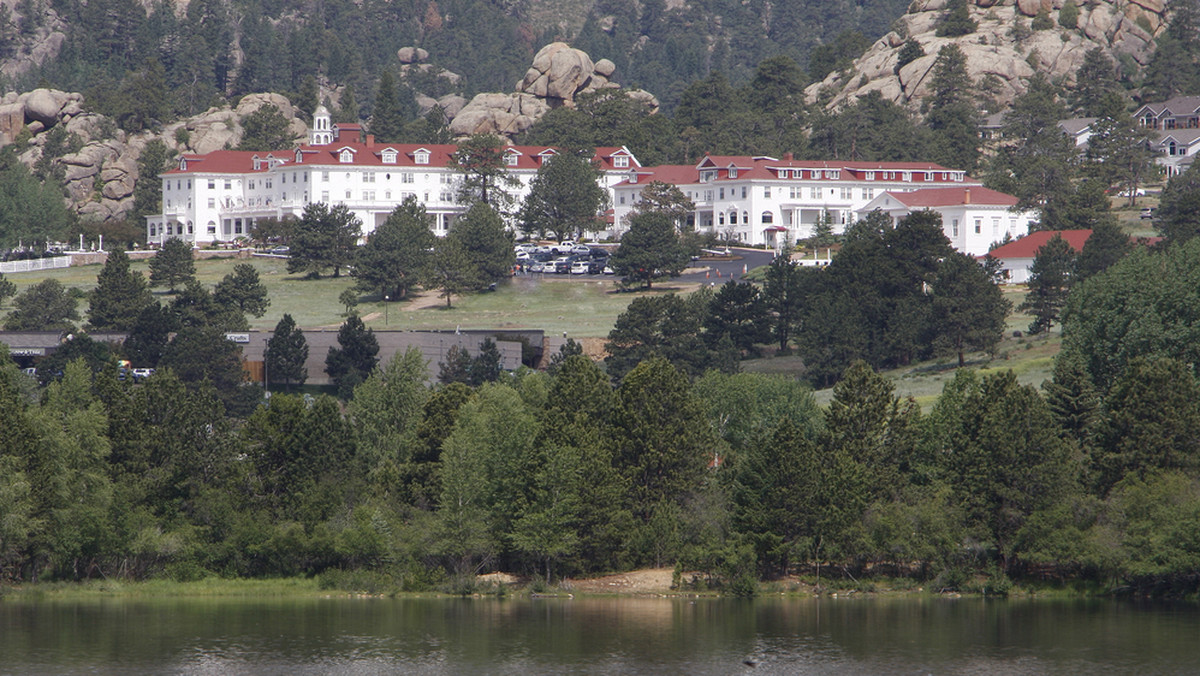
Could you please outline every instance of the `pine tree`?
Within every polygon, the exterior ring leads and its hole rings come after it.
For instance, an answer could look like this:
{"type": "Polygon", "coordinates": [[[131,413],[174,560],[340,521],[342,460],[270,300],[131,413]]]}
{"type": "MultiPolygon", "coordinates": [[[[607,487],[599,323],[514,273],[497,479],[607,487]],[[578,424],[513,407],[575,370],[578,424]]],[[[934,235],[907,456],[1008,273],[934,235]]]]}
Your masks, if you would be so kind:
{"type": "Polygon", "coordinates": [[[1018,310],[1030,312],[1035,318],[1029,327],[1029,332],[1034,334],[1049,330],[1061,313],[1072,285],[1075,262],[1075,255],[1070,246],[1061,236],[1057,234],[1038,250],[1031,266],[1031,275],[1028,285],[1029,290],[1026,299],[1018,306],[1018,310]]]}
{"type": "Polygon", "coordinates": [[[603,224],[598,215],[607,204],[608,193],[598,185],[599,173],[587,158],[568,152],[556,154],[540,167],[532,182],[519,216],[524,232],[542,239],[549,234],[560,240],[573,236],[581,238],[584,232],[596,230],[603,224]]]}
{"type": "Polygon", "coordinates": [[[674,223],[669,215],[658,212],[646,212],[634,215],[630,220],[630,229],[622,236],[621,245],[610,259],[610,264],[626,285],[644,285],[648,290],[656,278],[679,276],[690,258],[676,235],[674,223]]]}
{"type": "Polygon", "coordinates": [[[936,31],[937,37],[956,37],[973,33],[977,28],[977,23],[970,18],[969,7],[966,0],[951,0],[946,4],[947,10],[939,22],[936,31]]]}
{"type": "Polygon", "coordinates": [[[465,256],[472,262],[477,288],[486,288],[511,276],[515,259],[513,234],[506,227],[499,213],[485,203],[477,202],[470,207],[467,212],[456,219],[445,239],[455,239],[460,245],[465,256]]]}
{"type": "Polygon", "coordinates": [[[973,170],[978,160],[979,154],[978,116],[973,99],[974,86],[966,69],[966,57],[957,45],[951,44],[941,48],[934,64],[930,82],[931,94],[926,121],[937,141],[933,146],[936,160],[945,165],[969,171],[973,170]]]}
{"type": "Polygon", "coordinates": [[[429,217],[424,208],[414,197],[407,197],[370,236],[365,244],[356,253],[354,276],[359,290],[395,300],[405,298],[409,290],[419,284],[427,275],[432,252],[438,240],[429,227],[429,217]]]}
{"type": "Polygon", "coordinates": [[[162,247],[150,261],[150,273],[149,282],[151,287],[159,287],[166,286],[169,293],[174,294],[179,286],[195,276],[196,272],[192,245],[182,239],[173,237],[164,242],[162,247]]]}
{"type": "Polygon", "coordinates": [[[154,301],[142,273],[131,270],[129,258],[124,250],[118,249],[110,253],[97,279],[97,286],[91,293],[88,315],[89,326],[94,330],[111,331],[128,331],[134,324],[139,314],[154,301]]]}
{"type": "Polygon", "coordinates": [[[378,363],[377,357],[379,346],[372,330],[367,328],[357,314],[352,314],[342,325],[338,333],[338,346],[329,348],[326,360],[326,371],[337,387],[340,396],[345,399],[351,399],[355,387],[367,379],[378,363]]]}
{"type": "Polygon", "coordinates": [[[240,263],[214,287],[213,299],[216,304],[232,308],[236,308],[238,312],[261,318],[271,304],[267,289],[260,279],[257,269],[250,263],[240,263]]]}
{"type": "Polygon", "coordinates": [[[936,349],[957,354],[959,367],[965,366],[965,352],[969,350],[991,351],[1002,339],[1010,304],[1003,296],[1001,289],[990,279],[986,270],[969,256],[955,252],[940,262],[933,286],[932,326],[936,334],[934,341],[936,349]]]}
{"type": "Polygon", "coordinates": [[[80,318],[76,308],[76,299],[71,296],[59,280],[52,278],[48,278],[28,288],[14,298],[12,312],[5,318],[4,329],[11,331],[64,331],[74,328],[74,322],[80,318]]]}
{"type": "Polygon", "coordinates": [[[287,388],[294,384],[303,385],[307,378],[306,364],[308,357],[309,349],[302,330],[298,327],[291,315],[285,313],[276,326],[268,342],[264,358],[265,366],[265,374],[268,384],[281,383],[287,388]]]}
{"type": "Polygon", "coordinates": [[[1114,219],[1106,219],[1093,226],[1091,235],[1087,240],[1081,250],[1075,265],[1075,282],[1079,283],[1098,273],[1102,272],[1120,260],[1132,250],[1133,246],[1128,236],[1114,219]]]}
{"type": "Polygon", "coordinates": [[[400,140],[404,130],[404,121],[401,113],[394,75],[390,69],[385,68],[381,74],[378,88],[372,108],[369,129],[378,142],[396,142],[400,140]]]}

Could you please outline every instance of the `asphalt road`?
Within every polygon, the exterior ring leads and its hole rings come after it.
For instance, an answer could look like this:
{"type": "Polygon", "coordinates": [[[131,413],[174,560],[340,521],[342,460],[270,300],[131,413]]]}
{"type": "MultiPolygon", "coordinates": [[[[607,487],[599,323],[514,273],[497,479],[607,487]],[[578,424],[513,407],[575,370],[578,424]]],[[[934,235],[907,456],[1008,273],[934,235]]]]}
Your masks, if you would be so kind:
{"type": "Polygon", "coordinates": [[[691,263],[694,268],[703,266],[709,268],[708,272],[686,274],[676,279],[687,282],[700,282],[707,281],[719,286],[730,279],[740,279],[744,273],[757,267],[769,264],[774,257],[774,252],[755,249],[731,249],[736,260],[703,260],[691,263]]]}

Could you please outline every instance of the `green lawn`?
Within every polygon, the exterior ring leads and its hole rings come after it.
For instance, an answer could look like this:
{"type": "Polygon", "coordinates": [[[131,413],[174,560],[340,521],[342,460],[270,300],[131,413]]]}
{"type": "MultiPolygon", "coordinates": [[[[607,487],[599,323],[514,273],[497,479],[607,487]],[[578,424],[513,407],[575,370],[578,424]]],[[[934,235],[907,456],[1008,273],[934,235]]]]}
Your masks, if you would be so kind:
{"type": "MultiPolygon", "coordinates": [[[[553,335],[564,332],[573,337],[605,337],[617,317],[639,293],[616,293],[613,277],[577,279],[551,277],[541,280],[516,276],[493,292],[454,298],[452,308],[447,310],[443,299],[432,304],[408,301],[391,302],[386,313],[387,327],[394,329],[540,328],[553,335]]],[[[291,314],[300,327],[307,328],[340,324],[344,318],[345,307],[338,301],[339,294],[354,283],[351,277],[306,279],[287,273],[285,258],[254,257],[248,260],[257,270],[270,295],[271,305],[263,318],[250,318],[251,328],[272,329],[285,312],[291,314]]],[[[22,291],[48,277],[56,278],[65,285],[87,291],[94,288],[101,265],[91,265],[49,271],[5,275],[22,291]]],[[[244,259],[210,259],[196,261],[198,279],[211,288],[244,259]]],[[[384,303],[363,298],[358,309],[372,328],[385,328],[384,303]]],[[[134,262],[132,268],[149,276],[149,265],[145,262],[134,262]]],[[[162,303],[170,300],[165,291],[156,288],[155,293],[162,303]]],[[[671,287],[655,288],[654,293],[666,293],[671,287]]],[[[86,313],[86,302],[80,302],[80,314],[86,313]]],[[[0,313],[5,315],[10,308],[4,307],[0,313]]]]}

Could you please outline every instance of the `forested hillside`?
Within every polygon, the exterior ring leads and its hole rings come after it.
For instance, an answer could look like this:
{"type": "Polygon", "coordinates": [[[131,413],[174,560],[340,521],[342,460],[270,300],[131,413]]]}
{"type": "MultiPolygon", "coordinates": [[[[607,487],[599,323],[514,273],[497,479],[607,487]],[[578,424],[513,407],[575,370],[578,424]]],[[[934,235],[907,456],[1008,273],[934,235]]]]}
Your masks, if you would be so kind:
{"type": "MultiPolygon", "coordinates": [[[[535,0],[507,3],[470,0],[323,1],[194,0],[188,3],[123,0],[51,0],[47,7],[25,0],[0,19],[0,53],[8,62],[5,90],[25,91],[39,85],[99,95],[130,90],[139,79],[180,92],[176,112],[187,115],[207,108],[216,94],[236,95],[254,92],[297,93],[309,75],[331,88],[350,85],[368,107],[381,69],[394,64],[397,49],[410,45],[428,50],[431,62],[461,75],[464,93],[511,90],[540,46],[559,38],[618,65],[618,81],[642,86],[672,102],[687,84],[715,70],[727,71],[735,82],[747,79],[762,59],[782,53],[805,65],[813,48],[846,31],[857,31],[874,40],[906,9],[903,0],[821,3],[811,0],[757,1],[709,0],[684,4],[652,0],[602,0],[572,4],[535,0]],[[16,68],[36,43],[52,47],[63,34],[57,55],[38,66],[16,68]]],[[[859,39],[859,52],[870,41],[859,39]]]]}

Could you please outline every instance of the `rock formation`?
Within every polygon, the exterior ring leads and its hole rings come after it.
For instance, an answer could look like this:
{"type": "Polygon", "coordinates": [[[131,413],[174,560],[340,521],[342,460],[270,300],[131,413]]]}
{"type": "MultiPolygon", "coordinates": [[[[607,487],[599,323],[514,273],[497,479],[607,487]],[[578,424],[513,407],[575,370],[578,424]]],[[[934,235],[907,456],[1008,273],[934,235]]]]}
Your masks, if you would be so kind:
{"type": "Polygon", "coordinates": [[[946,0],[916,0],[890,31],[867,50],[848,71],[831,73],[824,81],[812,85],[805,91],[809,102],[824,101],[830,109],[874,90],[890,101],[915,108],[928,93],[929,77],[939,49],[946,44],[957,44],[966,56],[968,73],[978,82],[988,81],[999,104],[1006,105],[1023,90],[1025,81],[1037,71],[1070,82],[1089,49],[1099,46],[1115,57],[1125,53],[1142,65],[1147,64],[1154,49],[1153,39],[1163,28],[1165,10],[1162,0],[1097,0],[1089,3],[1079,2],[1077,29],[1062,28],[1056,20],[1065,0],[968,0],[971,18],[979,24],[975,33],[951,38],[935,36],[937,25],[946,8],[946,0]],[[899,50],[910,37],[921,44],[925,55],[897,69],[899,50]],[[1030,19],[1044,10],[1054,22],[1053,29],[1031,31],[1030,19]]]}
{"type": "MultiPolygon", "coordinates": [[[[551,109],[562,106],[574,106],[576,97],[582,94],[604,88],[620,89],[620,85],[610,80],[616,68],[607,58],[595,62],[584,52],[561,42],[556,42],[545,46],[536,54],[530,68],[511,94],[487,93],[477,95],[453,117],[450,127],[452,133],[460,137],[478,133],[491,133],[510,138],[527,130],[543,115],[551,109]]],[[[655,112],[658,108],[658,100],[646,91],[634,90],[626,94],[644,102],[655,112]]]]}
{"type": "Polygon", "coordinates": [[[308,131],[306,121],[296,117],[297,112],[287,98],[278,94],[254,94],[243,97],[235,108],[213,108],[198,115],[166,126],[160,131],[129,135],[104,116],[86,111],[82,94],[39,88],[23,94],[10,93],[0,100],[0,146],[10,145],[27,132],[28,140],[18,152],[20,160],[31,167],[42,157],[49,130],[61,126],[72,136],[78,149],[56,160],[65,170],[64,188],[71,206],[82,218],[104,221],[124,219],[132,209],[134,185],[139,178],[137,160],[149,141],[157,138],[177,153],[205,153],[238,145],[242,136],[241,119],[268,104],[275,105],[290,122],[290,131],[299,139],[308,131]]]}

